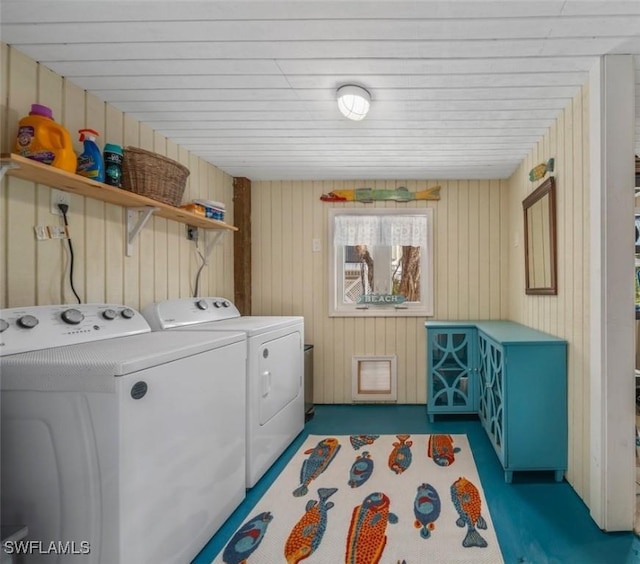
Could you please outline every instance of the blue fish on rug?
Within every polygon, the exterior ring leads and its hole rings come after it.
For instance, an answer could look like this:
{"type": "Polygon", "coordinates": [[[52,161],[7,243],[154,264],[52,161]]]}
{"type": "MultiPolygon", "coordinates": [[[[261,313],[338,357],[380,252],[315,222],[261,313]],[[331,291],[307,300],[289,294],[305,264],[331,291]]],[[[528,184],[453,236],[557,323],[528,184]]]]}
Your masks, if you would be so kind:
{"type": "Polygon", "coordinates": [[[394,524],[398,522],[398,517],[393,513],[389,512],[390,500],[383,492],[374,492],[366,497],[361,505],[354,508],[347,539],[345,558],[345,564],[377,564],[380,560],[387,541],[386,530],[388,523],[394,524]]]}
{"type": "Polygon", "coordinates": [[[420,536],[426,540],[431,536],[431,532],[435,527],[435,522],[440,515],[441,509],[441,503],[439,495],[433,486],[427,483],[423,483],[417,489],[417,493],[414,502],[414,513],[416,520],[414,523],[415,527],[420,529],[420,536]]]}
{"type": "Polygon", "coordinates": [[[262,512],[245,523],[233,536],[225,547],[222,558],[225,564],[240,564],[245,563],[251,554],[258,548],[266,533],[269,524],[273,519],[271,512],[262,512]]]}
{"type": "Polygon", "coordinates": [[[465,547],[487,547],[487,542],[479,533],[476,528],[487,529],[487,524],[481,513],[481,501],[478,490],[475,485],[464,477],[461,477],[451,485],[451,498],[455,508],[459,515],[456,524],[459,528],[467,525],[467,533],[461,544],[465,547]]]}
{"type": "Polygon", "coordinates": [[[450,434],[432,434],[429,438],[427,451],[428,457],[432,458],[437,465],[445,467],[453,464],[455,460],[455,453],[461,452],[459,447],[453,447],[453,440],[450,434]]]}
{"type": "Polygon", "coordinates": [[[374,443],[376,439],[378,439],[381,435],[350,435],[350,442],[354,450],[359,450],[363,446],[370,445],[374,443]]]}
{"type": "Polygon", "coordinates": [[[293,528],[290,533],[285,544],[284,555],[289,564],[296,564],[312,555],[319,546],[321,542],[327,526],[327,512],[334,506],[334,502],[327,502],[327,499],[339,490],[336,488],[320,488],[318,491],[319,501],[309,500],[306,505],[306,511],[302,517],[293,528]]]}
{"type": "Polygon", "coordinates": [[[407,434],[408,435],[396,435],[400,442],[393,442],[393,449],[389,456],[388,463],[389,468],[397,474],[401,474],[410,466],[412,459],[412,454],[410,448],[413,443],[407,439],[411,436],[407,434]]]}
{"type": "Polygon", "coordinates": [[[340,449],[339,441],[335,438],[324,438],[315,447],[303,452],[310,455],[303,463],[301,468],[300,477],[301,485],[292,492],[295,497],[302,497],[308,493],[308,486],[312,480],[316,479],[321,473],[325,471],[340,449]]]}
{"type": "Polygon", "coordinates": [[[357,457],[350,470],[350,475],[348,483],[352,488],[358,487],[365,483],[370,477],[374,468],[374,463],[368,451],[363,451],[362,454],[357,457]]]}

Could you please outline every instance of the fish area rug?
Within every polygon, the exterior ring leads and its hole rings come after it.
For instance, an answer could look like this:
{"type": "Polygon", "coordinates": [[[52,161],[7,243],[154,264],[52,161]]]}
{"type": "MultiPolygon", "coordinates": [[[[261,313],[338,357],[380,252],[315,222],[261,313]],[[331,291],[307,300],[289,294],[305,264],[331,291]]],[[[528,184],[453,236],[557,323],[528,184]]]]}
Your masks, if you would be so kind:
{"type": "Polygon", "coordinates": [[[437,563],[498,564],[504,562],[470,447],[466,435],[417,434],[411,435],[359,435],[309,436],[216,558],[213,563],[238,564],[312,563],[329,564],[406,564],[437,563]]]}

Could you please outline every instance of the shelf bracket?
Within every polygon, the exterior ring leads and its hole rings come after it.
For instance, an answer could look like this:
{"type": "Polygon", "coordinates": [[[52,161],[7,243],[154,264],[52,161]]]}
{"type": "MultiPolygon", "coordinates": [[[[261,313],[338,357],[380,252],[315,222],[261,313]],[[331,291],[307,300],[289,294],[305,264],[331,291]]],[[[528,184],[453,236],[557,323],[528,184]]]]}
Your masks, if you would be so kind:
{"type": "Polygon", "coordinates": [[[2,163],[4,164],[0,164],[0,181],[2,180],[6,172],[11,169],[18,168],[18,165],[17,165],[13,163],[2,163]]]}
{"type": "Polygon", "coordinates": [[[127,216],[127,235],[126,256],[132,256],[133,250],[133,243],[141,230],[142,230],[153,213],[160,208],[149,206],[144,207],[130,207],[126,208],[127,216]]]}

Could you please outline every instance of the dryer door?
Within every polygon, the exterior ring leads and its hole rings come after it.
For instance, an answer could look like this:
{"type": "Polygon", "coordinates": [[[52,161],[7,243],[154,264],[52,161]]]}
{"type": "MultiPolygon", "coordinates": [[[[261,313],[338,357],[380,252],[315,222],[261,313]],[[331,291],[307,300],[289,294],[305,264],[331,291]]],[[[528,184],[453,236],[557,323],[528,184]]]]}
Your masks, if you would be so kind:
{"type": "Polygon", "coordinates": [[[288,404],[296,398],[301,392],[302,364],[302,349],[300,333],[296,331],[261,343],[258,348],[258,369],[260,399],[259,400],[259,422],[261,426],[265,424],[288,404]]]}

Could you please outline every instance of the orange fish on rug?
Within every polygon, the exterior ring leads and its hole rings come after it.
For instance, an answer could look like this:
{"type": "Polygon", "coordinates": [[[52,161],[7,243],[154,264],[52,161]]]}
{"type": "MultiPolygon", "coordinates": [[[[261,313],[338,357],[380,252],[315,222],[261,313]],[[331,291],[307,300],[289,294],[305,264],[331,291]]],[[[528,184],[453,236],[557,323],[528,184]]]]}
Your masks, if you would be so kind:
{"type": "Polygon", "coordinates": [[[309,500],[306,505],[306,511],[302,517],[293,528],[285,544],[284,555],[289,564],[295,564],[309,557],[317,549],[321,542],[327,525],[327,512],[334,506],[333,502],[327,502],[327,499],[337,491],[337,488],[320,488],[318,491],[319,501],[309,500]]]}
{"type": "Polygon", "coordinates": [[[460,448],[454,448],[451,435],[445,434],[432,434],[429,438],[427,452],[428,457],[432,458],[437,465],[445,467],[453,464],[455,460],[455,453],[460,452],[460,448]]]}
{"type": "Polygon", "coordinates": [[[303,452],[310,455],[303,463],[301,468],[300,477],[301,485],[292,492],[295,497],[302,497],[308,493],[308,486],[312,480],[316,479],[329,465],[340,449],[339,441],[335,438],[324,438],[315,447],[303,452]]]}
{"type": "Polygon", "coordinates": [[[481,501],[478,490],[475,485],[464,477],[461,477],[451,485],[451,498],[459,517],[456,521],[457,527],[463,527],[467,524],[467,533],[461,545],[465,547],[487,547],[487,542],[479,533],[476,528],[487,529],[487,524],[481,513],[481,501]]]}
{"type": "Polygon", "coordinates": [[[390,499],[383,492],[374,492],[366,497],[361,505],[354,508],[347,538],[345,558],[345,564],[377,564],[380,560],[387,541],[386,533],[387,523],[394,524],[398,522],[397,516],[389,511],[390,499]]]}
{"type": "Polygon", "coordinates": [[[410,448],[413,443],[407,439],[409,439],[410,435],[396,435],[400,442],[393,442],[393,449],[389,456],[388,463],[389,468],[397,474],[401,474],[410,466],[412,459],[412,454],[410,448]]]}

